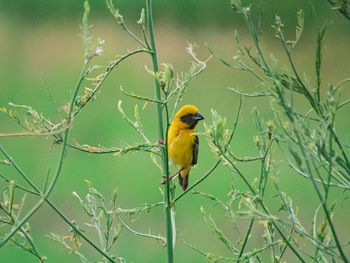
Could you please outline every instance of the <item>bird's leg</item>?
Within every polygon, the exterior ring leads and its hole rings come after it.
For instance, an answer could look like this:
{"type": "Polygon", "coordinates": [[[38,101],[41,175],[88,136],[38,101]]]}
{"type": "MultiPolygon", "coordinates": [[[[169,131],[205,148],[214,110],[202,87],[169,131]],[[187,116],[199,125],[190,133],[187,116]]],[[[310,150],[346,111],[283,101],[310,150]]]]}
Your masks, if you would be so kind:
{"type": "MultiPolygon", "coordinates": [[[[180,169],[176,172],[176,173],[171,176],[169,176],[169,181],[171,181],[176,175],[180,174],[180,172],[184,169],[182,168],[180,169]]],[[[165,179],[161,182],[161,184],[165,184],[166,182],[166,176],[161,176],[165,179]]]]}
{"type": "Polygon", "coordinates": [[[159,140],[158,143],[159,144],[161,145],[165,145],[165,141],[162,139],[163,140],[159,140]]]}

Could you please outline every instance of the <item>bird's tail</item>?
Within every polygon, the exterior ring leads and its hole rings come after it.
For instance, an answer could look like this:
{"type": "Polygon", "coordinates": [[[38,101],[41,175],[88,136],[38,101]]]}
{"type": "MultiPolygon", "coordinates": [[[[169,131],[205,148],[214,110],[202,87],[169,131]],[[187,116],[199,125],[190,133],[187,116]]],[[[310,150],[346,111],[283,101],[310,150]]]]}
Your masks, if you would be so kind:
{"type": "Polygon", "coordinates": [[[187,168],[184,168],[180,173],[178,177],[179,177],[179,183],[181,186],[184,192],[186,190],[188,186],[189,174],[191,167],[191,166],[187,168]]]}

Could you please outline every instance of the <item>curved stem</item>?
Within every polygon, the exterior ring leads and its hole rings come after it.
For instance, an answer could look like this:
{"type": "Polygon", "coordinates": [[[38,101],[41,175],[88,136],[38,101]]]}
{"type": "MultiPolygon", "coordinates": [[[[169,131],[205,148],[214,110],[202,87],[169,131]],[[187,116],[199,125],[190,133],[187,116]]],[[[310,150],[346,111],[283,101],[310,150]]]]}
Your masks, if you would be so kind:
{"type": "Polygon", "coordinates": [[[349,262],[342,248],[339,240],[333,223],[331,219],[331,216],[327,207],[326,200],[324,200],[320,191],[315,181],[315,179],[312,173],[311,167],[309,161],[309,156],[306,152],[303,146],[302,147],[303,143],[298,132],[295,133],[295,134],[299,144],[301,152],[305,160],[307,170],[309,174],[312,184],[319,199],[324,212],[326,217],[333,236],[335,242],[338,250],[342,259],[345,263],[349,262]]]}
{"type": "MultiPolygon", "coordinates": [[[[228,163],[228,168],[237,173],[243,180],[254,196],[258,195],[257,194],[253,187],[244,176],[241,172],[235,165],[226,155],[225,153],[221,152],[220,153],[220,154],[224,160],[228,163]]],[[[280,228],[274,220],[271,221],[271,222],[284,241],[300,261],[301,262],[305,262],[305,261],[290,242],[284,234],[280,228]]],[[[259,198],[257,200],[266,214],[271,215],[269,211],[263,202],[263,200],[259,198]]]]}
{"type": "Polygon", "coordinates": [[[118,59],[112,62],[108,65],[107,69],[103,74],[103,75],[102,79],[98,82],[96,86],[93,90],[90,95],[87,99],[85,103],[83,104],[74,112],[73,117],[75,117],[90,100],[94,97],[101,87],[103,83],[109,75],[121,62],[129,57],[139,53],[143,53],[144,52],[149,53],[149,51],[145,49],[137,49],[135,50],[130,52],[124,55],[118,59]]]}
{"type": "Polygon", "coordinates": [[[140,44],[143,48],[148,49],[148,46],[144,43],[143,43],[141,39],[140,39],[127,27],[125,23],[123,23],[121,24],[124,30],[133,38],[140,44]]]}
{"type": "MultiPolygon", "coordinates": [[[[0,248],[8,241],[35,212],[43,205],[44,201],[48,198],[55,186],[62,169],[64,157],[65,156],[68,137],[69,133],[69,129],[66,129],[64,133],[63,143],[58,163],[55,175],[53,179],[46,192],[42,194],[42,199],[34,206],[32,208],[22,220],[17,224],[15,228],[13,228],[11,232],[7,235],[3,239],[0,244],[0,248]]],[[[88,59],[85,59],[84,63],[79,79],[77,83],[70,103],[70,107],[68,113],[67,122],[67,126],[71,125],[73,107],[78,91],[84,78],[88,63],[88,59]]],[[[32,188],[34,186],[31,184],[32,188]]]]}
{"type": "Polygon", "coordinates": [[[212,167],[211,169],[206,172],[206,174],[205,174],[198,180],[185,191],[183,192],[175,198],[174,199],[171,203],[171,206],[173,206],[176,202],[190,191],[199,184],[207,178],[216,168],[219,164],[220,164],[221,160],[220,158],[212,167]]]}
{"type": "MultiPolygon", "coordinates": [[[[44,200],[69,226],[90,245],[103,256],[109,260],[111,262],[115,262],[115,260],[114,260],[110,257],[98,247],[86,236],[79,230],[76,225],[72,223],[72,221],[67,218],[57,207],[55,204],[53,204],[48,198],[44,200]]],[[[37,195],[42,195],[41,191],[40,190],[28,177],[12,158],[9,155],[1,145],[0,146],[0,150],[6,157],[11,163],[16,170],[32,187],[35,191],[35,192],[25,189],[28,192],[37,195]]],[[[24,188],[20,188],[22,189],[24,190],[24,188]]]]}

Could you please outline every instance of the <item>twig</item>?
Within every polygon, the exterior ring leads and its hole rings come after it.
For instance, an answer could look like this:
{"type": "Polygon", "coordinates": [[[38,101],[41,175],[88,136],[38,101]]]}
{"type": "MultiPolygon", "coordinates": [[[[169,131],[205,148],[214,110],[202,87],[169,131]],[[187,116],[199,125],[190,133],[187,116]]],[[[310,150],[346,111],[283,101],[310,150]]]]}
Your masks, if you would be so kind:
{"type": "Polygon", "coordinates": [[[76,116],[87,103],[95,96],[97,92],[101,87],[101,86],[109,75],[113,70],[115,68],[124,60],[131,56],[136,54],[145,52],[146,53],[150,53],[149,50],[143,49],[137,49],[135,50],[130,52],[124,55],[118,59],[110,63],[105,72],[100,75],[101,77],[98,81],[95,88],[93,89],[91,93],[87,98],[84,104],[81,104],[77,110],[72,114],[75,116],[76,116]]]}
{"type": "Polygon", "coordinates": [[[271,96],[274,94],[270,93],[263,92],[247,93],[243,92],[236,88],[233,88],[229,87],[226,89],[233,91],[238,94],[242,96],[249,97],[260,97],[271,96]]]}
{"type": "Polygon", "coordinates": [[[185,191],[183,192],[175,198],[174,199],[171,203],[170,205],[173,206],[176,202],[193,189],[199,184],[207,178],[217,167],[220,164],[221,160],[220,158],[203,176],[192,185],[185,191]]]}
{"type": "Polygon", "coordinates": [[[63,127],[57,130],[52,131],[48,132],[28,132],[10,133],[0,133],[0,137],[11,137],[28,136],[48,136],[62,133],[63,132],[70,128],[72,121],[70,124],[63,127]]]}
{"type": "Polygon", "coordinates": [[[160,146],[157,144],[141,144],[133,146],[127,146],[123,148],[107,148],[95,147],[87,145],[81,145],[75,146],[71,144],[67,144],[67,146],[73,149],[91,154],[112,154],[116,155],[133,151],[141,151],[153,153],[160,156],[159,151],[153,151],[152,149],[154,148],[158,149],[160,146]]]}
{"type": "Polygon", "coordinates": [[[118,218],[120,222],[121,222],[123,226],[127,228],[129,231],[138,236],[139,236],[155,239],[158,241],[159,241],[164,245],[168,244],[167,243],[166,239],[164,237],[160,236],[156,236],[149,233],[150,234],[147,234],[139,232],[136,231],[131,228],[119,217],[120,218],[118,218]]]}

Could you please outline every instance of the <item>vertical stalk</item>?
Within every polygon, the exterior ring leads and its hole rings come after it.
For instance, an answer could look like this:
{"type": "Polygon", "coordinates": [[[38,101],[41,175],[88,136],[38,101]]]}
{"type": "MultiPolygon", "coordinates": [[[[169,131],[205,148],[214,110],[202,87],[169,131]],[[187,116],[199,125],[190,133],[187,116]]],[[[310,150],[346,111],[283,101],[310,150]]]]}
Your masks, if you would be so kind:
{"type": "MultiPolygon", "coordinates": [[[[295,135],[298,141],[300,148],[300,149],[305,160],[306,167],[313,186],[317,195],[319,199],[330,228],[337,248],[343,261],[343,262],[347,263],[349,262],[344,252],[337,235],[335,228],[331,219],[331,216],[327,207],[327,200],[323,198],[321,193],[317,185],[314,177],[312,171],[309,161],[309,155],[305,150],[303,146],[303,143],[300,136],[298,132],[296,132],[295,135]]],[[[332,160],[329,161],[332,162],[332,160]]]]}
{"type": "MultiPolygon", "coordinates": [[[[172,227],[171,204],[170,194],[169,175],[168,159],[167,142],[167,136],[166,134],[165,139],[164,147],[161,147],[162,169],[164,174],[166,178],[166,183],[164,187],[165,189],[164,193],[166,224],[167,253],[168,263],[173,263],[173,236],[172,227]]],[[[149,30],[150,43],[152,51],[151,55],[153,64],[153,70],[155,73],[158,72],[158,66],[157,55],[154,37],[153,19],[152,12],[152,0],[146,0],[146,10],[148,30],[149,30]]],[[[159,139],[164,141],[164,132],[162,110],[162,105],[157,102],[158,121],[158,125],[159,139]]],[[[158,82],[155,78],[156,99],[161,100],[161,96],[160,87],[158,82]]]]}
{"type": "MultiPolygon", "coordinates": [[[[250,190],[254,196],[257,196],[257,192],[255,191],[253,187],[244,176],[241,172],[235,165],[220,148],[220,156],[229,164],[228,168],[233,171],[236,172],[245,183],[250,190]]],[[[305,261],[301,256],[296,250],[289,240],[284,234],[281,229],[273,219],[271,222],[286,244],[292,251],[299,260],[300,262],[305,263],[305,261]]],[[[269,211],[265,205],[262,199],[258,198],[257,200],[264,211],[267,215],[271,215],[269,211]]]]}

